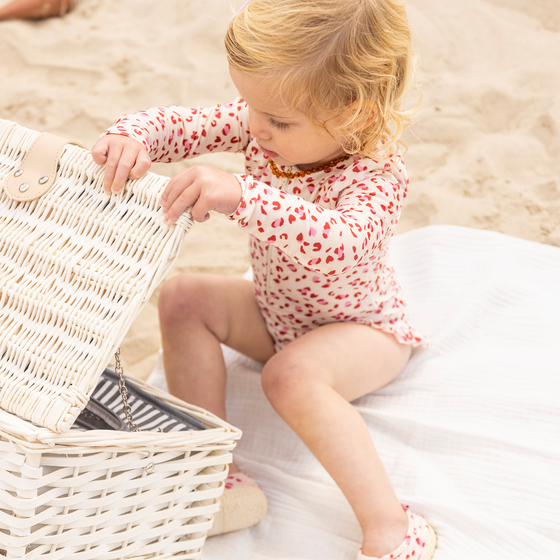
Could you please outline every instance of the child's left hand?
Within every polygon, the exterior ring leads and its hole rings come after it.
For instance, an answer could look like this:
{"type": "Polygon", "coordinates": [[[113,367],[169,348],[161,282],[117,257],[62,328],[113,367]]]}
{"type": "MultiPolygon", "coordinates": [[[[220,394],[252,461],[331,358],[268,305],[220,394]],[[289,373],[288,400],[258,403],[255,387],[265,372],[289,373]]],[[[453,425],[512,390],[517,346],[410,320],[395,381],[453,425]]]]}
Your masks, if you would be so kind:
{"type": "Polygon", "coordinates": [[[210,218],[209,212],[213,210],[228,215],[236,210],[241,200],[242,192],[241,186],[234,175],[212,167],[201,165],[196,165],[182,172],[172,178],[162,194],[161,201],[167,224],[173,224],[185,209],[192,205],[191,211],[193,219],[198,222],[203,222],[210,218]]]}

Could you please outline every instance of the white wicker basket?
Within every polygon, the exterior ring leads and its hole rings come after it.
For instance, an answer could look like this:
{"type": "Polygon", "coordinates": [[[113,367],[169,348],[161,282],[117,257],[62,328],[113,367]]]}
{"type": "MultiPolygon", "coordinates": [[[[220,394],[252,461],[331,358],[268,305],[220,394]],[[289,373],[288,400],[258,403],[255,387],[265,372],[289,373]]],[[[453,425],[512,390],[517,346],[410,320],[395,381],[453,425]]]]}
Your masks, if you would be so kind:
{"type": "Polygon", "coordinates": [[[69,430],[76,417],[85,406],[103,370],[127,332],[129,326],[173,262],[191,221],[185,214],[174,227],[165,226],[158,200],[168,179],[151,174],[138,181],[129,181],[121,195],[109,197],[102,191],[102,169],[95,164],[87,150],[61,142],[51,151],[56,161],[45,170],[32,169],[41,143],[56,144],[56,140],[0,119],[0,184],[6,186],[0,193],[0,408],[0,526],[0,553],[10,558],[61,560],[168,558],[198,558],[222,492],[231,452],[241,432],[202,409],[191,406],[135,380],[143,389],[201,420],[209,429],[166,433],[69,430]],[[40,191],[25,201],[26,192],[37,186],[25,187],[33,179],[40,191]]]}

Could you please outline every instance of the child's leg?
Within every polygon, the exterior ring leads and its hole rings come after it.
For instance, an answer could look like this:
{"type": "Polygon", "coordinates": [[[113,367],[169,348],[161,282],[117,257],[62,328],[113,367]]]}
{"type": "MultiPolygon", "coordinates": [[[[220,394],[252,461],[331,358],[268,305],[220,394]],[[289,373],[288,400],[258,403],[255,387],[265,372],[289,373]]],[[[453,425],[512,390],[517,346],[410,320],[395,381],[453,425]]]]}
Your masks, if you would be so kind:
{"type": "MultiPolygon", "coordinates": [[[[173,278],[164,284],[159,297],[159,311],[165,373],[170,392],[185,401],[205,409],[226,420],[225,403],[226,371],[220,344],[224,343],[258,361],[265,362],[274,354],[274,346],[254,297],[251,282],[237,278],[232,278],[209,275],[189,275],[185,274],[173,278]]],[[[267,506],[266,498],[256,484],[245,483],[244,487],[227,488],[231,485],[229,477],[219,511],[214,517],[214,524],[208,536],[245,528],[258,522],[264,516],[267,506]]],[[[229,468],[230,475],[239,471],[232,463],[229,468]]]]}
{"type": "Polygon", "coordinates": [[[352,323],[334,323],[317,328],[291,343],[267,362],[262,373],[263,389],[274,408],[309,448],[329,473],[347,498],[361,526],[364,536],[362,551],[365,556],[380,556],[391,553],[403,542],[408,528],[408,518],[395,494],[390,481],[377,453],[364,420],[349,402],[387,384],[398,375],[410,358],[410,347],[399,344],[393,336],[364,325],[352,323]]]}
{"type": "MultiPolygon", "coordinates": [[[[165,372],[169,389],[172,394],[190,403],[205,409],[226,420],[225,401],[226,372],[220,342],[260,362],[266,362],[274,353],[273,343],[254,297],[251,283],[243,279],[200,274],[194,275],[185,274],[174,277],[163,285],[159,299],[159,312],[165,372]]],[[[236,467],[232,465],[229,472],[236,472],[236,467]]]]}

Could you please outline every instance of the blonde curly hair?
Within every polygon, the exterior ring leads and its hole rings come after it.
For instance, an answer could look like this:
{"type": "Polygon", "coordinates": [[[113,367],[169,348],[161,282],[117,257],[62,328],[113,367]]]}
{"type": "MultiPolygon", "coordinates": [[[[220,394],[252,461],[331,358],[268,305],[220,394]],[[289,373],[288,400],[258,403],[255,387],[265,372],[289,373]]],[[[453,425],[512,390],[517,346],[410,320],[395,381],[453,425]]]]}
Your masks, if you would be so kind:
{"type": "Polygon", "coordinates": [[[229,65],[237,71],[263,77],[282,97],[287,106],[301,110],[318,126],[326,127],[327,122],[347,153],[372,157],[384,147],[399,143],[400,134],[410,122],[414,110],[404,110],[403,103],[412,83],[414,65],[410,30],[404,3],[397,0],[253,0],[230,20],[225,38],[225,44],[229,65]],[[333,117],[324,122],[318,117],[326,112],[333,117]]]}

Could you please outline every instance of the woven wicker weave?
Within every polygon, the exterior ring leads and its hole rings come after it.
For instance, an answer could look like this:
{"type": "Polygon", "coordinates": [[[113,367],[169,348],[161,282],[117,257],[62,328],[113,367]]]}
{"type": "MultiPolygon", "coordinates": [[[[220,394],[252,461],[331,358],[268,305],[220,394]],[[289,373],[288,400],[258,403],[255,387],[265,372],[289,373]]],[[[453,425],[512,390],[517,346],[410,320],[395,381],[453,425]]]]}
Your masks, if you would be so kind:
{"type": "MultiPolygon", "coordinates": [[[[150,173],[139,181],[129,181],[120,196],[108,196],[102,192],[102,172],[85,149],[68,145],[63,148],[53,186],[44,194],[31,202],[17,202],[0,191],[0,409],[0,514],[0,553],[10,558],[56,560],[137,560],[151,558],[197,559],[223,491],[231,451],[242,433],[216,417],[134,380],[145,390],[202,421],[209,429],[200,431],[150,432],[77,431],[69,429],[95,388],[98,379],[140,309],[171,266],[191,221],[184,214],[174,227],[165,226],[158,200],[168,180],[150,173]]],[[[20,165],[39,133],[0,119],[0,183],[20,165]]]]}
{"type": "Polygon", "coordinates": [[[15,418],[11,432],[0,433],[0,546],[9,558],[53,560],[100,560],[154,558],[195,559],[200,557],[202,547],[218,506],[233,448],[241,432],[201,409],[191,406],[134,380],[145,390],[197,418],[212,429],[201,431],[157,433],[138,432],[75,431],[59,434],[27,424],[27,432],[17,437],[14,432],[20,431],[23,420],[15,418]]]}
{"type": "MultiPolygon", "coordinates": [[[[48,193],[31,202],[16,202],[0,191],[0,388],[0,408],[58,432],[68,431],[94,389],[99,376],[124,337],[141,306],[149,297],[173,262],[184,235],[193,222],[184,214],[173,227],[164,226],[162,212],[158,200],[168,179],[151,173],[137,181],[128,181],[126,189],[116,196],[104,195],[102,187],[102,169],[94,163],[89,152],[79,147],[67,145],[62,154],[56,181],[48,193]]],[[[0,182],[18,166],[39,134],[7,121],[0,121],[0,182]]]]}

